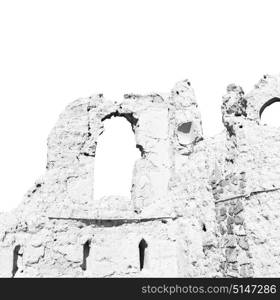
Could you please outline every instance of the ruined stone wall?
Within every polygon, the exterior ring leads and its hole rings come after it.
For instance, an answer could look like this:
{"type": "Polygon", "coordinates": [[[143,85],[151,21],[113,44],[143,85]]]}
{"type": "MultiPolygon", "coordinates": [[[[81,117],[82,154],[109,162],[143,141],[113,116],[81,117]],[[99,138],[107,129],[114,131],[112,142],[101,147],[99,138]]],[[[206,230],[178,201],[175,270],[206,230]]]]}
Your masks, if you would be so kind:
{"type": "Polygon", "coordinates": [[[256,88],[246,96],[241,88],[233,85],[229,86],[222,106],[223,120],[227,131],[225,144],[227,149],[223,166],[213,173],[211,184],[217,212],[217,221],[219,228],[217,236],[224,260],[221,266],[224,276],[242,277],[253,276],[279,276],[279,265],[280,259],[278,250],[280,245],[279,232],[279,214],[277,208],[279,204],[279,172],[280,168],[279,139],[280,129],[260,125],[260,118],[264,107],[278,100],[279,77],[266,76],[254,87],[256,88]]]}
{"type": "Polygon", "coordinates": [[[240,86],[229,85],[222,104],[222,118],[225,128],[223,132],[211,138],[203,138],[200,114],[190,82],[186,80],[176,84],[169,94],[125,95],[122,104],[105,100],[102,94],[77,100],[70,104],[60,116],[48,139],[47,171],[26,194],[22,203],[12,213],[0,214],[0,277],[85,277],[89,276],[104,277],[170,276],[193,277],[225,277],[280,276],[280,184],[280,129],[260,125],[261,114],[267,106],[280,99],[280,76],[266,76],[246,95],[240,86]],[[130,124],[135,135],[135,145],[142,155],[135,163],[132,176],[131,199],[120,197],[93,198],[95,153],[99,135],[104,131],[103,121],[113,117],[125,117],[130,124]],[[143,238],[145,242],[145,267],[141,269],[139,244],[143,238]]]}
{"type": "Polygon", "coordinates": [[[148,220],[141,222],[134,220],[127,222],[119,220],[57,219],[49,219],[42,228],[36,227],[31,233],[31,228],[21,230],[17,227],[16,232],[11,232],[5,237],[5,241],[1,246],[1,276],[11,277],[13,268],[13,249],[11,244],[20,246],[18,259],[16,277],[89,277],[133,277],[144,276],[147,269],[147,276],[177,276],[176,248],[174,231],[167,220],[148,220]],[[139,243],[144,236],[148,246],[146,250],[145,268],[140,274],[139,269],[139,243]],[[85,242],[89,242],[90,249],[84,266],[83,249],[85,242]]]}

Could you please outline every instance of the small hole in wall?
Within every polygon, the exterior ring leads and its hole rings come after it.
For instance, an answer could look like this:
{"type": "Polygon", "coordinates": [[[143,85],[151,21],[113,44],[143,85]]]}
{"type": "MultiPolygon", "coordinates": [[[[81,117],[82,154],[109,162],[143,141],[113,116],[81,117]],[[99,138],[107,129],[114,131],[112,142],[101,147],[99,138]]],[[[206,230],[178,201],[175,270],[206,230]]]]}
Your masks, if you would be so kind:
{"type": "Polygon", "coordinates": [[[89,255],[90,251],[90,241],[87,241],[83,246],[83,261],[81,265],[82,270],[85,271],[86,271],[87,267],[87,259],[89,255]]]}
{"type": "Polygon", "coordinates": [[[192,124],[192,122],[187,122],[180,124],[178,127],[178,131],[182,132],[183,133],[188,134],[190,132],[192,124]]]}
{"type": "Polygon", "coordinates": [[[20,246],[18,245],[16,246],[15,247],[13,253],[13,261],[12,276],[13,277],[15,276],[18,270],[18,257],[20,256],[19,252],[20,250],[20,246]]]}
{"type": "Polygon", "coordinates": [[[140,271],[144,268],[145,262],[145,253],[146,249],[148,246],[147,242],[143,239],[142,239],[139,244],[139,257],[140,267],[140,271]]]}

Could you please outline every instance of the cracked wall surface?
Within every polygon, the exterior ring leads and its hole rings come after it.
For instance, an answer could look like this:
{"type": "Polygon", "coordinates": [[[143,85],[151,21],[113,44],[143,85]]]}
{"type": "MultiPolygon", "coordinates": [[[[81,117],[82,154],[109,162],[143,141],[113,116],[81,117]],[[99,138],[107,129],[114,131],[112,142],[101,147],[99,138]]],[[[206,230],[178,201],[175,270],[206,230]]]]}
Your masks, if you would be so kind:
{"type": "Polygon", "coordinates": [[[101,94],[79,99],[68,105],[49,135],[46,172],[26,194],[21,204],[10,213],[0,213],[0,277],[177,277],[280,277],[280,128],[273,128],[260,124],[261,114],[268,105],[280,100],[280,75],[274,76],[265,75],[247,95],[241,87],[232,84],[228,86],[221,106],[224,131],[211,138],[203,138],[200,112],[189,80],[178,82],[168,94],[125,95],[122,104],[106,100],[101,94]],[[115,117],[125,118],[130,124],[135,136],[135,145],[142,155],[135,163],[132,176],[131,199],[113,196],[93,199],[95,153],[99,135],[104,131],[103,121],[115,117]],[[144,264],[140,262],[140,243],[143,239],[145,243],[144,254],[144,264]]]}

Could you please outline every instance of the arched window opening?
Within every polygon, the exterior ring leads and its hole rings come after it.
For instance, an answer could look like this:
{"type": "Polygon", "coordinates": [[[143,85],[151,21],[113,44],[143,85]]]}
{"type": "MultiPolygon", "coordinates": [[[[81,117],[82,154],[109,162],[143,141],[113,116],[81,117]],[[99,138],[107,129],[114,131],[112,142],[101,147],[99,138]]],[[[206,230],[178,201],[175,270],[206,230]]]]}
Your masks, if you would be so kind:
{"type": "Polygon", "coordinates": [[[139,244],[139,257],[140,267],[140,271],[144,268],[145,262],[145,253],[146,249],[148,246],[147,242],[143,239],[142,239],[139,244]]]}
{"type": "Polygon", "coordinates": [[[15,246],[15,247],[13,251],[13,262],[12,273],[12,277],[16,277],[15,276],[18,270],[18,257],[22,255],[19,254],[20,248],[20,246],[19,245],[15,246]]]}
{"type": "Polygon", "coordinates": [[[261,124],[270,126],[275,127],[280,127],[280,98],[273,98],[268,101],[261,107],[260,112],[261,124]]]}
{"type": "Polygon", "coordinates": [[[87,270],[87,260],[89,256],[90,252],[90,241],[87,241],[83,246],[83,261],[81,265],[82,270],[85,271],[87,270]]]}
{"type": "Polygon", "coordinates": [[[121,196],[131,198],[132,177],[135,161],[141,157],[139,150],[136,147],[135,137],[130,124],[124,117],[113,117],[104,121],[104,131],[98,139],[97,144],[95,163],[94,180],[94,199],[99,199],[105,196],[121,196]]]}

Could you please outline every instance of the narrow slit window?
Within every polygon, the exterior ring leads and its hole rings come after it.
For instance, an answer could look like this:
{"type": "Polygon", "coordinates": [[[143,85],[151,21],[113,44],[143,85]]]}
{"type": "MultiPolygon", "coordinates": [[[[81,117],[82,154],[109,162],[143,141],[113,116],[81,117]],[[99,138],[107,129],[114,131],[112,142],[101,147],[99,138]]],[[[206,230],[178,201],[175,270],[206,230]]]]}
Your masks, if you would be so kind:
{"type": "Polygon", "coordinates": [[[13,254],[13,261],[12,276],[13,277],[15,276],[18,270],[18,257],[20,254],[19,255],[20,247],[18,244],[14,249],[13,254]]]}
{"type": "Polygon", "coordinates": [[[87,260],[90,253],[90,241],[87,241],[83,246],[83,261],[81,265],[82,270],[85,271],[87,270],[87,260]]]}
{"type": "Polygon", "coordinates": [[[143,239],[142,239],[139,244],[139,257],[140,267],[140,271],[144,268],[145,262],[145,253],[146,249],[148,246],[147,242],[143,239]]]}
{"type": "Polygon", "coordinates": [[[205,233],[207,231],[205,223],[203,223],[202,225],[202,229],[205,233]]]}

